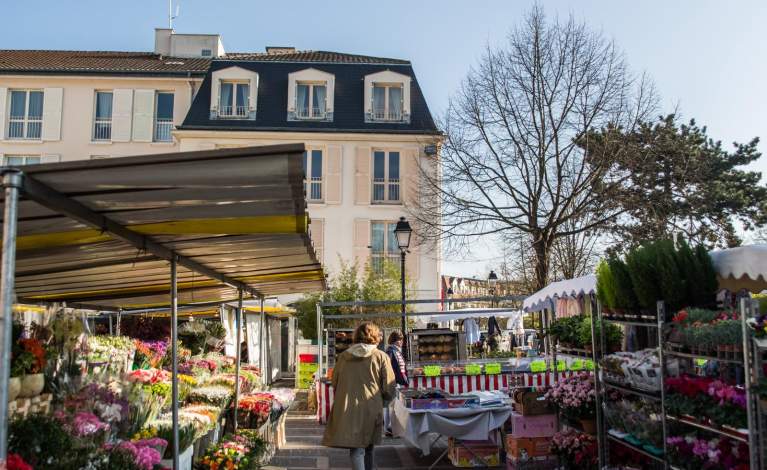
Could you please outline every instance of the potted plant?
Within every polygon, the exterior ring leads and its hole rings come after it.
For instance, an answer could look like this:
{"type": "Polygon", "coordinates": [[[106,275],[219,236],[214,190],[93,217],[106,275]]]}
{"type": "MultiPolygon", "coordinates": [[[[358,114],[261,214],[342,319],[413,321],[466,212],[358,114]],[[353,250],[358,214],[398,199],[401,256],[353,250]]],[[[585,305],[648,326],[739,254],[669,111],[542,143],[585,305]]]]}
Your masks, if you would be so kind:
{"type": "Polygon", "coordinates": [[[594,378],[589,372],[582,372],[580,373],[563,379],[553,385],[545,394],[545,398],[558,406],[562,414],[569,419],[580,423],[586,433],[596,434],[595,411],[595,397],[594,378]]]}
{"type": "Polygon", "coordinates": [[[18,353],[14,359],[12,368],[11,375],[16,377],[20,377],[20,389],[18,395],[23,398],[29,398],[37,396],[41,394],[45,384],[43,369],[46,363],[45,351],[39,340],[35,339],[20,339],[17,341],[18,347],[18,353]]]}

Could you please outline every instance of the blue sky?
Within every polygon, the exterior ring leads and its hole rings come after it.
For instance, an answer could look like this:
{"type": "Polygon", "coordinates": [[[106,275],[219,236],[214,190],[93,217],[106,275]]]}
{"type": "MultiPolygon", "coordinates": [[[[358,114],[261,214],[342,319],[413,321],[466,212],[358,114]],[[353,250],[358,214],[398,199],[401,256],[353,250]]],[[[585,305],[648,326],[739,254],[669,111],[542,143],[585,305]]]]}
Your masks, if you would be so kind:
{"type": "MultiPolygon", "coordinates": [[[[411,59],[433,114],[438,115],[486,44],[496,45],[503,42],[508,31],[530,7],[531,1],[409,1],[391,0],[384,2],[350,1],[308,1],[182,0],[175,27],[178,32],[221,33],[227,51],[261,51],[267,45],[286,45],[304,49],[330,50],[411,59]]],[[[666,110],[680,109],[683,116],[709,126],[709,135],[725,142],[744,141],[756,136],[767,138],[767,35],[763,34],[767,18],[767,1],[755,0],[733,2],[704,0],[666,1],[551,1],[541,2],[549,15],[574,15],[617,42],[635,71],[645,71],[654,79],[666,110]]],[[[6,2],[0,28],[0,48],[118,50],[152,50],[153,28],[167,25],[167,0],[98,1],[94,0],[6,2]]],[[[445,273],[485,276],[486,267],[495,264],[486,249],[480,249],[474,258],[445,264],[445,273]]],[[[756,167],[767,175],[767,155],[756,167]]],[[[767,151],[763,142],[759,149],[767,151]]]]}

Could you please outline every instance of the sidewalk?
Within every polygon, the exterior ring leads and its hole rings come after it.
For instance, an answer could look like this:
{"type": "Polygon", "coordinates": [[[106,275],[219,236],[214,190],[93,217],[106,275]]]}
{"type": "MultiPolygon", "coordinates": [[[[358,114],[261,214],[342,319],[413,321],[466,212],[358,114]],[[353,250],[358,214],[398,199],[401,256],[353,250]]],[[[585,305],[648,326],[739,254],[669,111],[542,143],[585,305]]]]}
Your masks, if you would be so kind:
{"type": "MultiPolygon", "coordinates": [[[[277,453],[270,463],[273,469],[301,470],[310,469],[321,469],[350,470],[349,451],[344,449],[331,449],[320,445],[324,430],[324,426],[318,424],[314,415],[299,411],[289,411],[286,425],[287,445],[277,453]]],[[[382,445],[376,448],[376,458],[377,470],[390,470],[407,468],[409,470],[427,470],[444,448],[440,449],[434,448],[431,456],[423,457],[419,456],[419,451],[404,445],[400,439],[394,439],[384,438],[382,445]]],[[[434,470],[455,469],[445,457],[434,470]]]]}

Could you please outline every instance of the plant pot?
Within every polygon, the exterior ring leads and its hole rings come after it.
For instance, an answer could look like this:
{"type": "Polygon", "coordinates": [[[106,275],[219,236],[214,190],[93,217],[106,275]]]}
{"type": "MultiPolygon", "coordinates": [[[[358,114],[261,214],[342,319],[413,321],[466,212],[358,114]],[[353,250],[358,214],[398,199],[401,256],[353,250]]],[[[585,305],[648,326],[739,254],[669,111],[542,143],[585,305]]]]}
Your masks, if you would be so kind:
{"type": "Polygon", "coordinates": [[[21,382],[20,392],[18,396],[22,398],[31,398],[41,394],[45,384],[44,374],[39,373],[37,374],[29,374],[22,377],[21,382]]]}
{"type": "Polygon", "coordinates": [[[8,402],[14,401],[18,396],[20,392],[21,388],[21,379],[18,377],[11,377],[10,379],[8,393],[8,402]]]}
{"type": "Polygon", "coordinates": [[[588,434],[595,435],[596,435],[597,431],[596,426],[596,420],[594,419],[580,419],[580,422],[584,432],[588,434]]]}
{"type": "MultiPolygon", "coordinates": [[[[179,470],[191,470],[192,466],[193,456],[193,446],[189,446],[188,448],[184,450],[179,453],[179,470]]],[[[165,468],[173,469],[173,458],[169,459],[164,459],[160,461],[160,465],[165,468]]]]}

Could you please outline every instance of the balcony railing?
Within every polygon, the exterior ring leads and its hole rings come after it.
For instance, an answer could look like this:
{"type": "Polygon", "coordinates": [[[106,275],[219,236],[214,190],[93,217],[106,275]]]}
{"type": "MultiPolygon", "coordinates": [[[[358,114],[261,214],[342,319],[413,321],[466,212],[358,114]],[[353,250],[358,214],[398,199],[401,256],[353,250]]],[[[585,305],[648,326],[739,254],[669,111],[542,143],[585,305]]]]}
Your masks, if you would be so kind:
{"type": "Polygon", "coordinates": [[[221,106],[218,112],[218,117],[231,117],[240,118],[247,117],[248,113],[248,110],[246,106],[221,106]]]}
{"type": "Polygon", "coordinates": [[[31,118],[26,120],[22,117],[17,117],[11,116],[9,120],[8,139],[31,139],[33,140],[41,138],[42,120],[41,118],[31,118]]]}
{"type": "Polygon", "coordinates": [[[296,117],[300,119],[324,119],[326,115],[326,111],[325,108],[315,107],[310,108],[296,108],[296,117]]]}
{"type": "Polygon", "coordinates": [[[321,201],[322,199],[322,177],[312,177],[307,188],[307,183],[305,180],[305,189],[308,200],[321,201]]]}
{"type": "Polygon", "coordinates": [[[400,186],[399,179],[389,179],[388,181],[382,178],[373,178],[373,202],[399,202],[400,198],[400,186]],[[388,194],[386,193],[388,188],[388,194]]]}
{"type": "Polygon", "coordinates": [[[94,128],[93,141],[107,141],[111,140],[111,128],[112,122],[111,118],[107,119],[95,119],[94,124],[94,128]]]}
{"type": "Polygon", "coordinates": [[[155,120],[154,133],[154,141],[159,142],[168,142],[172,141],[172,137],[173,123],[172,119],[159,119],[159,118],[155,120]]]}
{"type": "Polygon", "coordinates": [[[402,111],[397,111],[381,109],[373,109],[373,119],[377,121],[403,121],[403,115],[402,111]]]}

